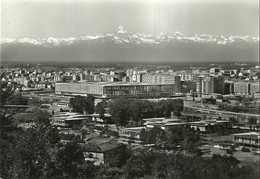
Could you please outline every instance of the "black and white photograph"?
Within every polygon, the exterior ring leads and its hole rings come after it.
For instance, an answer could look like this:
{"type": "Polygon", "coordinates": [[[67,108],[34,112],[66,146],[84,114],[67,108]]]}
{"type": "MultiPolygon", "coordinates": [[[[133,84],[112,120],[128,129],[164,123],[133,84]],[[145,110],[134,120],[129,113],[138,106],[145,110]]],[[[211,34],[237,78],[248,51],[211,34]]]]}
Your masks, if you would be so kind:
{"type": "Polygon", "coordinates": [[[0,64],[1,68],[0,103],[0,179],[260,179],[260,79],[259,44],[259,0],[2,0],[0,4],[1,12],[0,64]]]}

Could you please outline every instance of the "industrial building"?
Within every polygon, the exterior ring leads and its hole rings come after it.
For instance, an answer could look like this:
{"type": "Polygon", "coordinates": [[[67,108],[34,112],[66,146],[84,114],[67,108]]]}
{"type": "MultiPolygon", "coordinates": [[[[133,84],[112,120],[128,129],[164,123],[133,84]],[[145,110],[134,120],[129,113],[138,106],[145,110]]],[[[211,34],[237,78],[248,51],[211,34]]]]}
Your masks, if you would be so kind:
{"type": "Polygon", "coordinates": [[[159,96],[157,97],[164,96],[170,96],[174,94],[174,84],[154,84],[146,83],[116,82],[94,82],[90,83],[56,83],[55,86],[55,93],[57,94],[70,95],[79,95],[86,96],[89,94],[93,95],[97,97],[104,97],[125,96],[159,96]]]}

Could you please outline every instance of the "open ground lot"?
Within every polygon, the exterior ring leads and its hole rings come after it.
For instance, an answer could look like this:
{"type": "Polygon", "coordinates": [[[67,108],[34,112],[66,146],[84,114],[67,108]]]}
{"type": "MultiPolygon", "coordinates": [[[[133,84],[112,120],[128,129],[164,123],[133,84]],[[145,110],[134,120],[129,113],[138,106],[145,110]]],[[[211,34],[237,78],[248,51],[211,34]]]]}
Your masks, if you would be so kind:
{"type": "MultiPolygon", "coordinates": [[[[235,157],[240,161],[241,161],[241,164],[245,166],[250,166],[256,173],[260,174],[260,155],[254,155],[253,153],[249,152],[235,151],[233,155],[235,157]]],[[[228,156],[230,155],[225,152],[227,151],[217,148],[216,148],[210,145],[205,145],[200,148],[202,149],[208,149],[212,152],[206,156],[212,156],[213,154],[228,155],[228,156]]]]}

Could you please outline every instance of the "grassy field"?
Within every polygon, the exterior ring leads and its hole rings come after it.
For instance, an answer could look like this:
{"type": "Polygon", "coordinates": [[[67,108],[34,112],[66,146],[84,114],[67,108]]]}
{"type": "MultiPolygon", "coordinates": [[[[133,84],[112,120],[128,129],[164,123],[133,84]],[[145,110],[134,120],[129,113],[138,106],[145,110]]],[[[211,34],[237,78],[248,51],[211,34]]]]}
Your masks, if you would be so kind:
{"type": "MultiPolygon", "coordinates": [[[[235,151],[233,155],[236,158],[241,162],[241,165],[246,166],[250,166],[255,172],[259,177],[260,175],[260,155],[254,155],[253,153],[249,152],[235,151]]],[[[225,150],[217,149],[219,148],[214,148],[213,146],[209,145],[205,145],[200,148],[202,149],[207,149],[211,151],[211,153],[210,154],[205,156],[205,157],[207,156],[209,157],[213,155],[213,154],[217,154],[230,156],[231,155],[227,154],[225,150]]]]}

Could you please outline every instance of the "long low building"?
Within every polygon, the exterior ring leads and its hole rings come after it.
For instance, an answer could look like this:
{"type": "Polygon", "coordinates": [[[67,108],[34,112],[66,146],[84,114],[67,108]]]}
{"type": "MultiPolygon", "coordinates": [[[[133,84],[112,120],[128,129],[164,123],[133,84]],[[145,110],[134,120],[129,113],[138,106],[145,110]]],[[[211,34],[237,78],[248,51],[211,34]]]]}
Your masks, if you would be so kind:
{"type": "Polygon", "coordinates": [[[143,125],[147,128],[155,128],[153,127],[157,126],[164,130],[168,130],[176,127],[180,127],[185,125],[186,123],[181,119],[168,119],[163,117],[161,118],[147,118],[143,119],[143,125]]]}
{"type": "Polygon", "coordinates": [[[53,125],[61,127],[69,127],[80,126],[83,122],[84,121],[88,123],[92,122],[92,121],[91,117],[87,114],[74,113],[70,112],[62,112],[58,114],[57,114],[52,117],[53,125]]]}
{"type": "Polygon", "coordinates": [[[55,86],[55,93],[57,94],[70,95],[79,95],[86,96],[89,94],[96,96],[104,97],[123,96],[170,96],[174,94],[174,84],[158,84],[144,83],[140,83],[134,82],[136,83],[128,82],[93,82],[91,83],[56,83],[55,86]]]}
{"type": "Polygon", "coordinates": [[[145,129],[145,127],[134,127],[132,128],[123,128],[119,130],[119,136],[125,138],[131,138],[140,139],[140,133],[142,129],[145,129]]]}
{"type": "Polygon", "coordinates": [[[102,123],[109,124],[113,123],[111,120],[111,115],[107,113],[104,114],[104,118],[102,119],[101,119],[99,114],[83,114],[72,112],[62,112],[58,114],[57,114],[52,117],[53,125],[61,127],[74,127],[81,126],[84,122],[87,123],[102,123]]]}
{"type": "Polygon", "coordinates": [[[260,133],[258,132],[248,132],[250,133],[245,133],[233,134],[229,135],[231,136],[231,140],[234,142],[239,144],[243,146],[254,147],[260,148],[260,133]]]}

